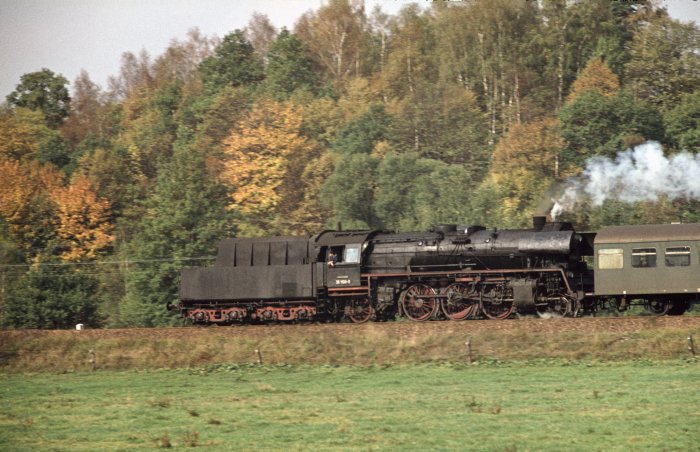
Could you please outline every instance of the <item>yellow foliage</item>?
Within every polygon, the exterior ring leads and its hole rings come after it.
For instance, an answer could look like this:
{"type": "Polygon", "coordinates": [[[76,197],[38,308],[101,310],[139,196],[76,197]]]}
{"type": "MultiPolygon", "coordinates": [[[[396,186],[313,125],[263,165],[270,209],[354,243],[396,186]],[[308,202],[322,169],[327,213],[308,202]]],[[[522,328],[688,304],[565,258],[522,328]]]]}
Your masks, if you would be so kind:
{"type": "Polygon", "coordinates": [[[15,110],[6,112],[0,115],[0,158],[6,158],[27,161],[37,157],[41,140],[51,134],[51,130],[46,127],[44,117],[42,113],[24,108],[16,108],[15,110]]]}
{"type": "Polygon", "coordinates": [[[89,180],[86,176],[78,175],[69,186],[56,188],[51,193],[51,197],[56,205],[59,223],[57,231],[57,235],[62,242],[64,250],[60,256],[64,261],[78,261],[96,258],[100,252],[110,246],[115,237],[111,234],[113,227],[109,221],[110,203],[106,200],[98,197],[89,180]]]}
{"type": "Polygon", "coordinates": [[[252,218],[257,216],[266,222],[271,220],[270,215],[286,210],[303,198],[303,185],[300,179],[309,159],[313,156],[314,146],[300,134],[302,119],[302,109],[290,103],[282,103],[270,100],[263,100],[254,105],[250,112],[233,130],[223,143],[225,157],[222,179],[231,188],[232,208],[252,218]]]}
{"type": "Polygon", "coordinates": [[[15,160],[0,159],[0,213],[13,228],[19,228],[27,226],[26,216],[28,211],[40,196],[60,186],[61,182],[61,175],[51,166],[41,165],[35,162],[28,164],[23,164],[15,160]]]}

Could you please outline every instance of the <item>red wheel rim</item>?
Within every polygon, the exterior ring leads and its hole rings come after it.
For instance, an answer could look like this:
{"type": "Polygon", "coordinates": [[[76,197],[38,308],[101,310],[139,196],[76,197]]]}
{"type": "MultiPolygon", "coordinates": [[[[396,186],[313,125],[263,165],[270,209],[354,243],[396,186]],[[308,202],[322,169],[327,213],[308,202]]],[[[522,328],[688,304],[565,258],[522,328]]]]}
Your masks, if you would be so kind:
{"type": "Polygon", "coordinates": [[[436,311],[438,306],[435,290],[426,284],[415,284],[407,289],[404,293],[402,299],[402,304],[403,310],[406,316],[413,321],[425,321],[432,317],[436,311]]]}
{"type": "Polygon", "coordinates": [[[442,293],[448,296],[442,300],[441,305],[442,311],[447,318],[453,320],[464,320],[469,318],[474,314],[478,307],[478,302],[474,297],[477,295],[467,285],[459,283],[453,283],[445,288],[442,293]]]}

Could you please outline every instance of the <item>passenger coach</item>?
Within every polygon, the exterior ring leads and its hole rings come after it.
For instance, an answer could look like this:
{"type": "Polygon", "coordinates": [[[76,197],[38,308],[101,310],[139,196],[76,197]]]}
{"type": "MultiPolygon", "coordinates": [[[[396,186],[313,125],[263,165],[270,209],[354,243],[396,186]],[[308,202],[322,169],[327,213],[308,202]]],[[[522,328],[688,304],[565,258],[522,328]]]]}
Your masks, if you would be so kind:
{"type": "Polygon", "coordinates": [[[660,315],[666,314],[679,315],[684,313],[689,307],[691,303],[700,299],[700,224],[690,224],[643,225],[607,227],[600,230],[595,239],[595,296],[600,297],[608,297],[619,309],[624,310],[633,302],[641,301],[653,313],[660,315]]]}

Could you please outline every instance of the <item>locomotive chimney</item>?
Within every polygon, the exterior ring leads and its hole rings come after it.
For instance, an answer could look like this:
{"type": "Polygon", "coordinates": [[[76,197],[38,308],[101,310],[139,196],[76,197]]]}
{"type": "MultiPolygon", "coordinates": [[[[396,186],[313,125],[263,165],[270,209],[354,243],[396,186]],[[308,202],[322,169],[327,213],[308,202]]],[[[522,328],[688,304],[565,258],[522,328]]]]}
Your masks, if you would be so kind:
{"type": "Polygon", "coordinates": [[[541,231],[544,227],[546,222],[546,216],[533,216],[533,229],[536,233],[537,232],[541,231]]]}

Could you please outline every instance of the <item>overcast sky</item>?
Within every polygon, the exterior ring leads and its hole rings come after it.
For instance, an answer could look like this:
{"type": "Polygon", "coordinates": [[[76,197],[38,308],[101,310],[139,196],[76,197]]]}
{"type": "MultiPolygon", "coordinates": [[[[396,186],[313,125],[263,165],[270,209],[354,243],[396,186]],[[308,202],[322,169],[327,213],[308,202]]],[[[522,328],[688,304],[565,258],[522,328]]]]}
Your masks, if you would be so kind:
{"type": "MultiPolygon", "coordinates": [[[[121,53],[128,51],[137,53],[144,49],[153,57],[157,57],[165,50],[172,39],[185,40],[188,29],[196,27],[205,35],[222,37],[232,30],[245,27],[254,11],[266,14],[277,28],[285,26],[291,29],[298,18],[306,11],[318,9],[323,0],[0,0],[0,102],[15,88],[23,74],[47,68],[66,77],[71,84],[82,69],[86,70],[94,82],[105,88],[108,77],[119,72],[121,53]]],[[[671,15],[679,20],[700,22],[700,2],[696,0],[661,0],[661,4],[667,7],[671,15]]],[[[385,12],[394,14],[411,0],[364,0],[369,12],[378,3],[385,12]]],[[[429,6],[429,0],[413,0],[420,5],[429,6]]]]}

